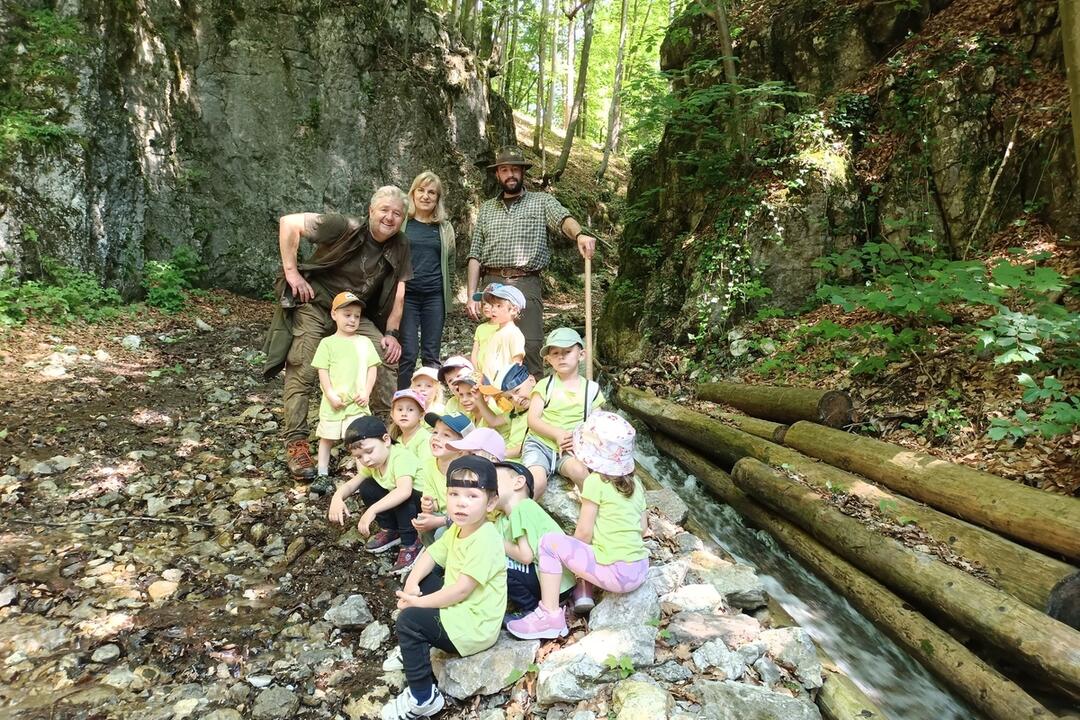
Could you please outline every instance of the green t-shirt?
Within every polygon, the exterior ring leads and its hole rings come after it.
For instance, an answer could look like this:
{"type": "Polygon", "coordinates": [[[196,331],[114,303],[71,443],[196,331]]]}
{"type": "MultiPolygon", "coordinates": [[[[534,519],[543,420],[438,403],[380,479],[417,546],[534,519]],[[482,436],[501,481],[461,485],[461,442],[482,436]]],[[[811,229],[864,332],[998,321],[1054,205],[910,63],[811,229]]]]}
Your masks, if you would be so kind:
{"type": "Polygon", "coordinates": [[[409,441],[402,443],[399,437],[399,443],[410,450],[417,459],[422,463],[427,456],[430,456],[430,431],[422,427],[418,427],[409,441]]]}
{"type": "Polygon", "coordinates": [[[610,483],[605,481],[595,472],[585,478],[580,497],[595,503],[598,507],[591,543],[598,563],[606,565],[618,562],[631,562],[647,557],[648,551],[642,542],[641,517],[646,507],[645,493],[636,478],[634,493],[628,498],[624,496],[610,483]]]}
{"type": "Polygon", "coordinates": [[[335,334],[321,340],[311,362],[312,368],[328,370],[330,384],[342,399],[349,399],[348,404],[340,410],[334,410],[324,394],[320,407],[320,418],[329,421],[338,421],[353,416],[370,414],[369,406],[361,407],[350,400],[365,387],[368,368],[380,365],[379,356],[371,340],[364,336],[341,337],[335,334]]]}
{"type": "Polygon", "coordinates": [[[437,459],[429,453],[420,462],[420,480],[418,486],[422,494],[432,497],[435,501],[437,506],[436,512],[445,514],[447,505],[447,492],[445,476],[439,468],[437,459]]]}
{"type": "Polygon", "coordinates": [[[508,422],[498,429],[503,438],[508,449],[508,454],[507,459],[515,459],[520,457],[520,448],[528,431],[528,419],[527,412],[520,413],[512,413],[508,415],[508,422]],[[519,447],[518,454],[513,456],[509,455],[509,449],[519,447]]]}
{"type": "MultiPolygon", "coordinates": [[[[509,516],[500,515],[496,523],[505,540],[515,545],[522,535],[526,536],[534,557],[533,564],[538,565],[540,539],[549,532],[556,532],[562,534],[562,530],[551,516],[533,499],[527,498],[518,503],[511,511],[509,516]]],[[[564,570],[560,586],[560,594],[573,586],[575,581],[573,574],[564,570]]]]}
{"type": "Polygon", "coordinates": [[[499,328],[499,326],[489,320],[478,325],[474,333],[474,343],[479,349],[482,352],[487,343],[499,328]]]}
{"type": "MultiPolygon", "coordinates": [[[[540,400],[545,403],[542,417],[544,421],[564,430],[572,430],[586,418],[586,391],[588,391],[588,411],[591,412],[602,407],[605,401],[604,396],[597,383],[579,377],[577,388],[571,389],[566,386],[555,373],[537,383],[532,392],[533,397],[539,396],[540,400]]],[[[557,445],[552,439],[533,432],[532,435],[552,449],[558,451],[557,445]]]]}
{"type": "Polygon", "coordinates": [[[479,584],[463,601],[440,610],[439,616],[446,633],[462,656],[475,654],[493,645],[498,638],[506,608],[506,561],[502,536],[492,523],[485,522],[465,539],[459,538],[460,526],[454,524],[427,550],[434,561],[445,568],[444,587],[452,586],[464,572],[479,584]]]}
{"type": "Polygon", "coordinates": [[[386,468],[383,474],[372,468],[362,468],[360,474],[364,477],[371,477],[381,486],[389,491],[395,489],[397,479],[406,476],[412,477],[414,488],[418,485],[419,462],[413,453],[401,444],[396,443],[391,446],[386,468]]]}
{"type": "Polygon", "coordinates": [[[457,396],[452,394],[452,395],[446,402],[442,411],[441,415],[464,414],[457,396]]]}

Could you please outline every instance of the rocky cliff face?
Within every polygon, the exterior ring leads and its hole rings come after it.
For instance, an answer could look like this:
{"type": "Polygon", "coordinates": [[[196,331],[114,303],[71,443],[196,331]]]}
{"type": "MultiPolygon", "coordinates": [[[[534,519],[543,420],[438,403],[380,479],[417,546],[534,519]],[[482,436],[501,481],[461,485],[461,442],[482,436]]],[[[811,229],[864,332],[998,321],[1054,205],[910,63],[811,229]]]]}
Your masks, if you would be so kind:
{"type": "MultiPolygon", "coordinates": [[[[721,341],[731,321],[751,308],[769,305],[792,311],[805,303],[822,277],[813,260],[879,237],[908,248],[931,239],[945,253],[960,258],[970,242],[977,249],[1021,214],[1045,223],[1053,232],[1078,237],[1080,216],[1056,1],[1048,0],[918,0],[914,2],[772,2],[743,4],[735,50],[744,80],[744,122],[738,127],[721,114],[715,127],[688,128],[673,118],[654,152],[636,159],[628,200],[632,217],[620,244],[620,277],[605,302],[599,351],[618,365],[642,360],[649,339],[721,341]],[[717,178],[716,159],[738,147],[732,137],[745,130],[754,155],[749,163],[727,163],[731,176],[722,190],[702,180],[717,178]],[[1009,140],[1016,141],[1001,181],[990,189],[1009,140]]],[[[719,49],[710,19],[684,16],[670,31],[662,49],[662,67],[679,73],[675,88],[684,95],[720,82],[719,49]]]]}
{"type": "Polygon", "coordinates": [[[45,115],[62,129],[60,142],[15,142],[0,157],[0,263],[30,272],[41,257],[50,256],[94,272],[128,294],[136,290],[145,261],[165,258],[179,245],[190,245],[208,266],[207,283],[261,295],[277,267],[276,219],[283,213],[301,211],[364,212],[373,189],[389,182],[405,188],[417,172],[431,168],[446,182],[448,205],[460,233],[467,228],[483,179],[475,163],[513,135],[507,112],[492,112],[483,72],[466,51],[453,51],[437,16],[416,0],[383,0],[359,3],[334,0],[59,0],[8,4],[0,12],[0,41],[21,40],[11,61],[27,62],[26,43],[49,48],[52,19],[41,30],[40,15],[74,24],[80,35],[74,49],[56,60],[73,81],[57,86],[45,115]]]}

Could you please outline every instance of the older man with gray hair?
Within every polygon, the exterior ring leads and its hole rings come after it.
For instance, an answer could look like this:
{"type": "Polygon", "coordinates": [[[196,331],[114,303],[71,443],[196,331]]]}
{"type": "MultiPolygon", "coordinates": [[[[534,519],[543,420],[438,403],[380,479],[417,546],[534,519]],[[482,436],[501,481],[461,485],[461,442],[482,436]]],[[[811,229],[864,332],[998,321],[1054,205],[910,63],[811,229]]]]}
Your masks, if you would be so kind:
{"type": "Polygon", "coordinates": [[[284,368],[284,434],[289,469],[295,479],[313,480],[317,471],[310,452],[308,419],[309,405],[319,377],[311,362],[320,340],[336,330],[330,315],[332,299],[340,292],[351,291],[363,302],[363,316],[357,333],[370,339],[379,351],[381,362],[371,403],[373,414],[387,416],[397,379],[397,363],[401,353],[398,334],[406,281],[413,277],[409,242],[400,230],[408,207],[406,194],[396,186],[383,186],[372,195],[367,218],[340,214],[298,213],[282,216],[279,221],[279,248],[283,271],[274,288],[280,301],[263,347],[267,357],[263,373],[267,381],[284,368]],[[297,263],[301,237],[315,244],[315,251],[305,263],[297,263]]]}

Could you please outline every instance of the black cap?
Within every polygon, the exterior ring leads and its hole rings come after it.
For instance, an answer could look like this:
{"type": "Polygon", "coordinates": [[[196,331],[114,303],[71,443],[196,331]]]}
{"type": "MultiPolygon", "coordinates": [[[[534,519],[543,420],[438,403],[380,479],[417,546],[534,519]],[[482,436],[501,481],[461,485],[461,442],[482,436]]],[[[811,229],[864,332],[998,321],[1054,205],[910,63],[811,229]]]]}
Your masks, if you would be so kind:
{"type": "Polygon", "coordinates": [[[502,461],[494,463],[496,467],[504,467],[508,468],[517,474],[524,476],[529,498],[532,498],[534,494],[534,480],[532,474],[523,464],[513,461],[502,461]]]}
{"type": "Polygon", "coordinates": [[[483,490],[498,491],[497,471],[494,464],[489,460],[480,456],[466,455],[456,459],[450,463],[446,473],[446,487],[475,487],[483,490]],[[456,472],[461,470],[469,470],[476,474],[477,478],[476,482],[457,480],[453,477],[456,472]]]}
{"type": "Polygon", "coordinates": [[[346,446],[370,438],[381,438],[388,434],[386,426],[378,417],[372,416],[363,416],[351,422],[344,435],[343,442],[346,446]]]}

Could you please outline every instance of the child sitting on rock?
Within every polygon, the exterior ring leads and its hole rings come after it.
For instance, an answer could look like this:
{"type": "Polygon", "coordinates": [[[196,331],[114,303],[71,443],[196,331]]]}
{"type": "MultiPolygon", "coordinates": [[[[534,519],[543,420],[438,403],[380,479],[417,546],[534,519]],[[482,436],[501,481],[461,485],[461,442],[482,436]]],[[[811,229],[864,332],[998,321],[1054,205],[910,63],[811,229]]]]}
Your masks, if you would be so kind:
{"type": "Polygon", "coordinates": [[[417,516],[420,494],[413,487],[418,474],[418,460],[405,446],[393,443],[383,422],[376,417],[366,416],[353,421],[346,431],[344,441],[358,464],[358,473],[353,479],[343,484],[332,497],[328,514],[329,521],[341,525],[350,513],[344,501],[358,490],[367,508],[358,521],[357,528],[362,537],[370,537],[364,548],[373,553],[380,553],[401,544],[392,572],[399,573],[410,568],[421,548],[412,520],[417,516]],[[371,522],[378,521],[380,531],[371,537],[371,522]]]}
{"type": "Polygon", "coordinates": [[[444,699],[434,681],[430,657],[432,646],[464,656],[477,653],[493,645],[498,638],[506,605],[506,567],[502,538],[487,516],[496,507],[498,482],[495,466],[483,457],[465,456],[452,461],[447,472],[448,513],[453,520],[453,526],[429,548],[422,552],[397,595],[400,612],[396,625],[407,687],[398,697],[385,705],[382,711],[383,719],[404,720],[433,716],[444,707],[444,699]]]}
{"type": "MultiPolygon", "coordinates": [[[[500,513],[495,522],[503,537],[507,562],[507,590],[509,603],[515,606],[517,613],[507,616],[507,620],[519,619],[536,608],[540,600],[539,572],[536,566],[540,539],[548,533],[561,533],[561,529],[554,519],[532,498],[532,475],[522,464],[512,461],[496,462],[499,488],[497,509],[500,513]]],[[[564,570],[560,587],[560,594],[567,592],[574,586],[574,576],[564,570]]]]}
{"type": "Polygon", "coordinates": [[[466,436],[459,440],[447,441],[447,447],[467,454],[481,456],[493,462],[503,462],[506,458],[506,450],[504,441],[498,432],[490,428],[476,428],[466,436]]]}
{"type": "Polygon", "coordinates": [[[438,371],[438,378],[446,387],[449,392],[449,398],[446,402],[443,410],[444,414],[458,413],[463,412],[454,384],[459,376],[467,375],[474,372],[474,367],[469,359],[459,355],[449,357],[443,361],[442,367],[438,371]]]}
{"type": "Polygon", "coordinates": [[[534,494],[538,498],[544,494],[550,476],[557,472],[581,488],[589,470],[574,456],[572,446],[572,432],[597,408],[601,407],[605,400],[597,382],[587,380],[580,375],[579,365],[584,353],[584,342],[575,330],[563,327],[552,331],[547,337],[540,353],[555,372],[533,387],[528,413],[529,432],[524,442],[521,462],[530,469],[534,479],[534,494]]]}
{"type": "Polygon", "coordinates": [[[445,394],[436,369],[431,367],[424,366],[417,369],[412,375],[410,389],[422,396],[425,401],[426,412],[440,414],[444,413],[445,401],[445,394]]]}
{"type": "Polygon", "coordinates": [[[421,461],[420,469],[422,497],[420,503],[420,512],[412,523],[419,533],[422,543],[428,547],[451,523],[446,513],[446,472],[451,462],[463,454],[459,451],[447,447],[447,443],[461,439],[475,429],[467,417],[459,413],[440,416],[429,412],[424,419],[431,428],[428,456],[421,461]]]}
{"type": "Polygon", "coordinates": [[[529,374],[525,364],[515,363],[505,367],[490,383],[480,387],[481,394],[495,398],[502,413],[500,417],[501,422],[488,424],[500,432],[506,444],[506,455],[509,460],[521,458],[524,441],[528,431],[528,410],[536,380],[529,374]]]}
{"type": "Polygon", "coordinates": [[[514,321],[527,304],[523,293],[516,287],[499,283],[491,283],[480,293],[474,293],[473,300],[481,300],[485,306],[490,307],[490,321],[479,325],[475,333],[471,361],[477,372],[491,377],[508,364],[524,361],[525,352],[525,337],[514,321]]]}
{"type": "Polygon", "coordinates": [[[317,370],[322,394],[316,434],[319,438],[317,457],[317,476],[311,487],[312,492],[323,494],[333,490],[333,485],[329,478],[329,461],[332,447],[343,438],[344,432],[351,422],[359,416],[370,415],[369,400],[375,381],[380,359],[372,340],[357,333],[365,304],[352,292],[342,292],[334,297],[331,308],[331,316],[336,325],[336,332],[320,341],[310,365],[317,370]]]}
{"type": "Polygon", "coordinates": [[[390,434],[392,438],[409,449],[418,460],[422,462],[430,452],[429,447],[430,432],[422,424],[425,414],[425,398],[413,390],[408,389],[398,391],[393,395],[391,405],[391,417],[392,425],[390,429],[390,434]]]}
{"type": "Polygon", "coordinates": [[[648,569],[648,551],[643,542],[643,535],[646,525],[644,490],[634,476],[634,429],[625,419],[612,413],[600,411],[594,413],[574,431],[572,441],[575,455],[591,472],[583,482],[579,517],[573,538],[558,532],[545,534],[539,542],[540,603],[531,614],[507,624],[507,629],[518,638],[553,638],[567,635],[565,616],[558,603],[563,570],[568,569],[577,577],[610,592],[623,593],[634,590],[645,581],[648,569]]]}

